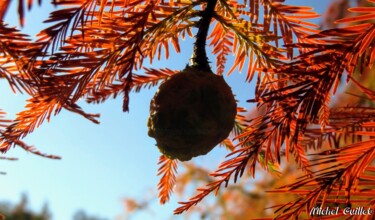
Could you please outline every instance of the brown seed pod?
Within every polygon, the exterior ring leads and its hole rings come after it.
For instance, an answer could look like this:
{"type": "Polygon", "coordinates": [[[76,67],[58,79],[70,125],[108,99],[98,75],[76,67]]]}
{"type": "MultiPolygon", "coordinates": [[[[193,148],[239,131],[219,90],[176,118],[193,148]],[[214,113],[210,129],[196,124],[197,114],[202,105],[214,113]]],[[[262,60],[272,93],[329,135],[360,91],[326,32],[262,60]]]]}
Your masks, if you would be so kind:
{"type": "Polygon", "coordinates": [[[161,153],[172,159],[178,159],[182,161],[190,160],[193,157],[206,154],[228,136],[233,127],[236,113],[236,103],[231,89],[224,80],[222,76],[215,75],[210,71],[202,71],[194,67],[187,67],[178,74],[172,76],[160,85],[150,104],[150,115],[148,121],[148,135],[156,139],[157,145],[161,153]]]}

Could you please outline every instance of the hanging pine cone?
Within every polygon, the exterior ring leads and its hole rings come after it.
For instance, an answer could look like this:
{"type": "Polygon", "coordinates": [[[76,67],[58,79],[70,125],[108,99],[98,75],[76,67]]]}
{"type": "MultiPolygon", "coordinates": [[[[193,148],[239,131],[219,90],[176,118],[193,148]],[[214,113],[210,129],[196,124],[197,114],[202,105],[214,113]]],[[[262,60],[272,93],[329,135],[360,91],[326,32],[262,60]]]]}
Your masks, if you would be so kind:
{"type": "Polygon", "coordinates": [[[215,75],[210,71],[202,71],[197,68],[188,66],[184,70],[177,74],[172,76],[161,85],[153,98],[150,105],[150,115],[148,121],[148,135],[156,139],[157,145],[161,153],[172,159],[178,159],[182,161],[190,160],[193,157],[206,154],[222,141],[228,136],[233,127],[236,113],[236,103],[230,87],[227,85],[222,76],[215,75]]]}

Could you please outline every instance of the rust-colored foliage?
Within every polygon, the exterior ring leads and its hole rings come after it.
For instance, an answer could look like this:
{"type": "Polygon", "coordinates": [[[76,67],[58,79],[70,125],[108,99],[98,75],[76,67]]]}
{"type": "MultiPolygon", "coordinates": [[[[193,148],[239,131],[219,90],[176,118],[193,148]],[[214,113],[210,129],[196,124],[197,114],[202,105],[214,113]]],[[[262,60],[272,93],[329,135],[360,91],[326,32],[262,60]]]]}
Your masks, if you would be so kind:
{"type": "MultiPolygon", "coordinates": [[[[289,183],[274,192],[288,192],[297,196],[298,200],[276,206],[276,218],[283,219],[308,217],[310,208],[330,204],[345,206],[362,204],[367,207],[374,208],[374,173],[375,144],[374,140],[375,94],[372,86],[359,79],[361,73],[368,80],[372,75],[375,57],[375,0],[357,0],[358,6],[345,10],[334,8],[338,5],[345,7],[350,5],[348,0],[336,1],[329,9],[332,17],[326,17],[322,24],[330,29],[319,30],[319,25],[306,20],[319,17],[311,7],[286,5],[283,0],[250,0],[238,1],[216,0],[213,9],[207,44],[216,60],[216,74],[229,75],[236,71],[246,70],[246,82],[256,80],[255,95],[247,100],[258,105],[249,118],[243,108],[239,108],[232,134],[221,143],[231,151],[225,160],[209,178],[210,182],[188,201],[181,203],[174,213],[179,214],[196,205],[212,192],[218,193],[232,181],[237,182],[243,176],[254,176],[257,168],[261,167],[276,176],[280,176],[279,166],[284,156],[288,162],[292,158],[305,175],[293,183],[289,183]],[[361,92],[359,103],[354,103],[349,98],[332,106],[332,95],[338,91],[345,75],[350,88],[354,87],[361,92]],[[234,55],[233,62],[228,64],[230,54],[234,55]]],[[[37,35],[38,39],[34,41],[18,30],[10,27],[2,20],[8,9],[9,1],[4,1],[0,7],[0,77],[7,81],[14,92],[25,92],[31,96],[25,107],[14,120],[1,120],[1,151],[5,153],[13,146],[19,146],[31,152],[52,158],[59,157],[42,154],[21,140],[41,124],[64,109],[79,114],[95,123],[99,123],[97,114],[87,113],[76,104],[80,98],[90,103],[101,103],[112,97],[123,96],[123,111],[128,111],[129,93],[156,85],[178,71],[143,67],[144,60],[152,62],[163,55],[168,59],[171,48],[180,53],[180,39],[193,36],[193,29],[200,26],[201,19],[206,13],[207,0],[182,1],[178,0],[54,0],[54,4],[58,7],[45,22],[50,25],[37,35]]],[[[175,184],[179,184],[176,176],[177,162],[161,156],[159,174],[161,178],[158,186],[161,204],[167,202],[175,184]]],[[[24,20],[24,0],[19,0],[18,14],[21,26],[24,20]]],[[[33,1],[27,1],[28,8],[32,7],[33,1]]]]}
{"type": "Polygon", "coordinates": [[[163,155],[159,157],[159,163],[161,166],[158,171],[158,176],[162,174],[162,176],[158,185],[160,202],[161,204],[165,204],[169,199],[170,195],[173,191],[173,187],[175,186],[177,170],[177,160],[170,159],[163,155]]]}

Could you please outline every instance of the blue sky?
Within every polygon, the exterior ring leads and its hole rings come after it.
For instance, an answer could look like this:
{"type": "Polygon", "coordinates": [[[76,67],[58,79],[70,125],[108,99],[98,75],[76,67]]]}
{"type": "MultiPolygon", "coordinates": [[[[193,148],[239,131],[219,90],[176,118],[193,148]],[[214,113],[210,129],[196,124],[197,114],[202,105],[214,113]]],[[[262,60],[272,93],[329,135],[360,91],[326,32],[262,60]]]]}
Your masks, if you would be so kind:
{"type": "MultiPolygon", "coordinates": [[[[49,123],[45,123],[25,139],[26,142],[35,146],[41,151],[62,156],[63,160],[54,160],[46,159],[27,153],[23,150],[16,148],[9,151],[6,156],[19,158],[19,161],[6,161],[0,160],[0,170],[8,173],[0,176],[0,201],[8,201],[15,203],[19,201],[21,193],[25,193],[29,196],[30,206],[33,210],[40,210],[44,203],[48,204],[55,220],[71,219],[74,213],[79,209],[85,210],[88,214],[108,219],[113,219],[125,211],[121,201],[123,197],[138,197],[151,196],[155,191],[158,180],[156,176],[158,159],[160,155],[153,139],[147,136],[147,128],[146,123],[149,110],[149,103],[157,88],[143,90],[139,93],[132,93],[130,99],[130,113],[122,112],[122,99],[111,100],[99,105],[91,105],[80,103],[86,112],[101,113],[101,124],[97,125],[79,116],[69,112],[63,111],[49,123]]],[[[13,118],[15,114],[23,109],[26,96],[12,93],[5,81],[0,81],[0,107],[7,112],[9,118],[13,118]]],[[[241,106],[249,109],[250,105],[244,101],[253,97],[252,85],[244,83],[245,75],[235,72],[230,76],[226,78],[241,106]]],[[[33,10],[27,13],[25,27],[23,31],[33,36],[42,28],[41,22],[48,17],[48,12],[53,9],[47,1],[43,1],[42,9],[35,5],[33,10]]],[[[186,40],[183,45],[181,54],[171,54],[172,59],[168,61],[163,61],[153,64],[153,68],[162,67],[168,67],[172,69],[183,69],[187,63],[192,50],[192,40],[186,40]]],[[[156,203],[152,208],[158,212],[137,215],[132,219],[166,219],[177,205],[175,195],[169,204],[161,206],[156,203]]],[[[206,156],[193,159],[197,163],[214,168],[223,159],[227,152],[223,149],[216,148],[206,156]]],[[[322,12],[328,1],[321,1],[305,0],[303,4],[317,7],[317,11],[322,12]]],[[[8,13],[6,19],[12,26],[19,25],[14,6],[8,13]]],[[[286,3],[296,4],[303,1],[293,0],[286,3]]]]}

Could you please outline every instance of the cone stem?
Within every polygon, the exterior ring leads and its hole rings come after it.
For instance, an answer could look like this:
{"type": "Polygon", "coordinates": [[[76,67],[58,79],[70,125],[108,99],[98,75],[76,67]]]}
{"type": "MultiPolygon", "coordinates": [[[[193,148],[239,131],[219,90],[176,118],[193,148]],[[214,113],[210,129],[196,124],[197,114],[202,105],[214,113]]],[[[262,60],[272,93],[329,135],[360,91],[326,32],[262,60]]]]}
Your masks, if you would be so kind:
{"type": "Polygon", "coordinates": [[[211,69],[208,62],[208,58],[206,52],[206,40],[211,20],[213,16],[216,4],[217,4],[217,0],[207,0],[207,4],[202,14],[202,16],[198,23],[198,31],[196,35],[196,40],[194,44],[194,50],[191,59],[192,66],[200,69],[203,70],[211,71],[211,69]]]}

